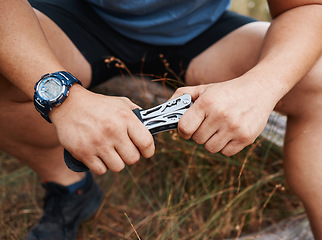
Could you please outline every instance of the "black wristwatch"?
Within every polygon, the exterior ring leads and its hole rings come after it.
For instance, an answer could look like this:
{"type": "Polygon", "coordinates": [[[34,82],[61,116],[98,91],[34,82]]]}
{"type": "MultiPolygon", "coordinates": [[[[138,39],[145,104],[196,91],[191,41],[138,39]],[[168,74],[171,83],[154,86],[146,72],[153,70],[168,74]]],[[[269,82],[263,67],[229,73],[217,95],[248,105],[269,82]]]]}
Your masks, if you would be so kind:
{"type": "Polygon", "coordinates": [[[41,116],[45,119],[50,123],[52,123],[48,115],[52,108],[59,105],[64,102],[68,95],[71,86],[76,83],[82,85],[80,81],[71,74],[65,71],[60,71],[53,73],[49,74],[45,74],[35,85],[34,99],[34,104],[37,111],[40,112],[41,116]]]}

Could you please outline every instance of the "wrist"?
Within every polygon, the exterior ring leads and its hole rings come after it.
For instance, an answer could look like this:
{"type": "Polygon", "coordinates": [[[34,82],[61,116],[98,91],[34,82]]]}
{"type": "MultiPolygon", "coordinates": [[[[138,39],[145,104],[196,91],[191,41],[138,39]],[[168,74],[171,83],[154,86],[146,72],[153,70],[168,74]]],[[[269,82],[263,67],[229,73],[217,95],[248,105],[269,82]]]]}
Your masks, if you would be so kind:
{"type": "Polygon", "coordinates": [[[256,92],[261,95],[265,100],[265,102],[270,103],[275,106],[278,101],[287,94],[287,93],[294,85],[288,82],[286,77],[279,73],[275,70],[269,69],[268,70],[262,67],[257,67],[257,66],[252,69],[240,77],[244,79],[244,84],[249,82],[248,87],[252,88],[253,92],[256,92]]]}
{"type": "Polygon", "coordinates": [[[76,108],[75,103],[79,102],[79,99],[82,99],[82,96],[84,96],[84,91],[89,91],[82,86],[78,84],[75,84],[70,87],[68,96],[63,103],[57,106],[53,107],[49,114],[49,117],[53,123],[57,122],[57,120],[61,119],[74,109],[76,108]]]}

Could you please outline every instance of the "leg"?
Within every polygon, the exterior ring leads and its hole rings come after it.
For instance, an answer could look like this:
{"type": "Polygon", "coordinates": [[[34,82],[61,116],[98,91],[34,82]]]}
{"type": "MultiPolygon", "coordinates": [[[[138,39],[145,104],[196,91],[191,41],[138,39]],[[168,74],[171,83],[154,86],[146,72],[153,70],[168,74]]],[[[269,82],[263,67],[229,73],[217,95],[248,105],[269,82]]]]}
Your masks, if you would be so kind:
{"type": "Polygon", "coordinates": [[[277,110],[287,114],[288,118],[287,125],[287,129],[284,146],[284,161],[286,177],[292,189],[299,197],[302,201],[304,205],[309,218],[316,239],[322,239],[322,232],[321,228],[322,218],[322,162],[322,151],[320,146],[321,142],[322,130],[321,122],[322,118],[322,85],[320,81],[322,74],[322,57],[319,60],[306,77],[297,84],[278,104],[276,108],[277,110]]]}
{"type": "MultiPolygon", "coordinates": [[[[22,161],[32,168],[42,179],[48,182],[44,186],[46,193],[43,216],[40,222],[29,233],[26,239],[30,240],[35,239],[75,239],[80,222],[94,214],[97,210],[102,201],[103,195],[97,184],[93,182],[90,173],[84,177],[84,173],[78,173],[70,171],[65,165],[63,157],[63,150],[59,143],[56,131],[53,126],[47,123],[35,110],[32,101],[24,94],[0,75],[0,148],[22,161]]],[[[52,21],[43,14],[35,10],[37,16],[51,48],[53,52],[64,67],[80,79],[85,87],[89,86],[91,78],[91,68],[89,64],[70,40],[52,21]]]]}
{"type": "MultiPolygon", "coordinates": [[[[284,156],[286,176],[288,183],[304,204],[316,239],[322,239],[322,232],[319,226],[322,221],[322,196],[321,192],[322,182],[322,177],[321,173],[322,169],[322,150],[318,145],[320,141],[322,133],[322,128],[320,123],[322,118],[321,104],[322,100],[322,85],[319,80],[322,78],[322,59],[320,59],[306,77],[301,81],[277,104],[276,109],[288,116],[287,132],[285,137],[284,156]]],[[[194,59],[190,64],[187,72],[186,79],[188,84],[193,85],[224,81],[240,76],[256,64],[265,34],[269,25],[264,23],[251,23],[240,28],[231,33],[213,45],[194,59]]]]}
{"type": "MultiPolygon", "coordinates": [[[[68,185],[79,180],[84,175],[72,172],[64,165],[62,150],[59,143],[53,126],[45,122],[34,109],[33,103],[27,97],[11,84],[0,76],[0,115],[0,129],[1,133],[0,140],[0,148],[29,165],[33,169],[39,174],[42,179],[59,183],[63,185],[68,185]]],[[[86,87],[90,84],[91,69],[89,64],[69,39],[52,21],[39,11],[35,10],[38,18],[53,51],[61,62],[68,70],[76,75],[83,83],[86,87]]]]}

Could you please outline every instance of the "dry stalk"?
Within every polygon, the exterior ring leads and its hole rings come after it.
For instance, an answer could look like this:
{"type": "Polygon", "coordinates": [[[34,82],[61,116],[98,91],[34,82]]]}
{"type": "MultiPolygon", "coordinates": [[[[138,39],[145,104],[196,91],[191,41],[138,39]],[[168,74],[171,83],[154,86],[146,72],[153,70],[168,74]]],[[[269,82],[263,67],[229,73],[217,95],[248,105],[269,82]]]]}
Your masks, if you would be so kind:
{"type": "Polygon", "coordinates": [[[129,222],[136,235],[139,240],[141,240],[141,239],[138,234],[131,221],[127,215],[128,214],[124,213],[125,216],[129,222]]]}

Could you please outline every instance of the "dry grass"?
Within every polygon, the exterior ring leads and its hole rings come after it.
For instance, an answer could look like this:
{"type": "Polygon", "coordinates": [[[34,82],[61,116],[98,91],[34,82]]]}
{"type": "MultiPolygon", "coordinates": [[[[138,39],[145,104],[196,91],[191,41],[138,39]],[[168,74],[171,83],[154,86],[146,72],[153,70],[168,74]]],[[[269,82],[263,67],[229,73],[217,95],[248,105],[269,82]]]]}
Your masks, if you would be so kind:
{"type": "MultiPolygon", "coordinates": [[[[288,190],[285,184],[282,167],[280,148],[266,141],[261,139],[234,157],[229,158],[219,154],[209,154],[202,147],[181,139],[175,133],[161,133],[156,137],[157,145],[157,153],[152,159],[143,159],[140,163],[126,169],[119,174],[110,173],[96,178],[105,192],[105,199],[100,210],[95,217],[83,224],[78,239],[219,239],[238,236],[242,233],[257,231],[267,225],[303,211],[301,204],[288,190]]],[[[9,156],[2,154],[0,160],[1,166],[0,183],[1,199],[0,222],[1,226],[0,239],[22,239],[30,227],[36,223],[41,214],[41,199],[44,191],[39,187],[37,176],[31,171],[9,156]]]]}

